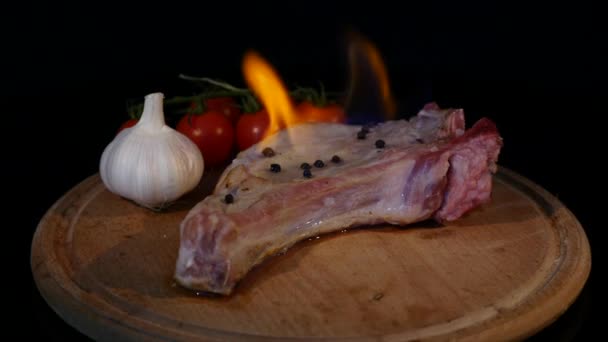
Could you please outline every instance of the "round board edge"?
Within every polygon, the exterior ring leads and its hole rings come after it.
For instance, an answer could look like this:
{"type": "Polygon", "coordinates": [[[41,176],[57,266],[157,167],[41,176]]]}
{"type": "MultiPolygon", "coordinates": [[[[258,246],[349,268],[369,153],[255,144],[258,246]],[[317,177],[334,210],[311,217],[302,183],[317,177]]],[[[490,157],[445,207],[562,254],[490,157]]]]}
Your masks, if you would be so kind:
{"type": "MultiPolygon", "coordinates": [[[[516,326],[510,333],[499,327],[484,329],[483,326],[472,329],[468,327],[463,331],[456,331],[449,335],[450,339],[468,340],[522,339],[532,335],[549,325],[562,315],[572,304],[580,294],[588,278],[591,268],[591,250],[586,234],[577,218],[561,201],[537,184],[512,170],[499,166],[495,177],[531,197],[545,212],[549,208],[564,208],[558,213],[573,224],[572,230],[578,235],[578,256],[574,265],[570,265],[570,271],[575,271],[566,276],[563,270],[557,273],[569,281],[559,289],[548,289],[544,292],[560,291],[560,301],[545,293],[545,298],[540,298],[543,302],[543,307],[549,307],[553,315],[545,318],[540,323],[532,324],[531,315],[538,314],[539,308],[532,308],[524,311],[522,315],[509,319],[504,323],[516,326]]],[[[55,260],[41,247],[41,238],[48,223],[50,214],[77,193],[100,182],[99,174],[93,174],[69,190],[49,208],[40,221],[32,238],[30,261],[33,277],[40,293],[50,307],[66,322],[81,332],[96,339],[111,340],[167,340],[163,334],[147,333],[133,326],[125,325],[123,321],[91,313],[88,306],[78,301],[76,297],[62,286],[51,273],[50,263],[55,260]]],[[[267,337],[230,332],[210,330],[207,336],[189,336],[193,339],[218,340],[227,338],[248,340],[269,339],[267,337]]],[[[100,303],[109,312],[116,311],[118,316],[125,314],[106,304],[100,303]]],[[[400,340],[400,334],[383,336],[388,340],[400,340]]],[[[352,339],[359,340],[375,339],[379,336],[352,339]]],[[[318,338],[324,340],[332,340],[332,338],[318,338]]],[[[188,336],[183,334],[180,339],[188,336]]]]}

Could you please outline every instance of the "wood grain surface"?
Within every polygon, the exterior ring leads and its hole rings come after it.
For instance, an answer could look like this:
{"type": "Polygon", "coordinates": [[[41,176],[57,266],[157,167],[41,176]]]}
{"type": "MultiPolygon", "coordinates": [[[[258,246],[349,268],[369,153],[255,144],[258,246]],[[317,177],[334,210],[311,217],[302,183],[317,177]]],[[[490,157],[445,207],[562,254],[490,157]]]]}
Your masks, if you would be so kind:
{"type": "Polygon", "coordinates": [[[509,340],[525,338],[546,326],[562,314],[577,297],[587,279],[591,265],[590,248],[583,229],[569,210],[542,188],[502,167],[495,177],[492,201],[455,222],[438,228],[426,222],[405,227],[387,226],[364,227],[305,241],[254,269],[238,286],[231,297],[207,297],[181,288],[172,279],[179,242],[179,223],[194,204],[209,192],[217,178],[217,173],[207,173],[198,189],[164,212],[152,212],[108,192],[97,174],[84,180],[55,203],[41,220],[32,243],[31,267],[39,290],[54,310],[71,325],[97,340],[261,340],[299,338],[403,341],[408,340],[509,340]]]}

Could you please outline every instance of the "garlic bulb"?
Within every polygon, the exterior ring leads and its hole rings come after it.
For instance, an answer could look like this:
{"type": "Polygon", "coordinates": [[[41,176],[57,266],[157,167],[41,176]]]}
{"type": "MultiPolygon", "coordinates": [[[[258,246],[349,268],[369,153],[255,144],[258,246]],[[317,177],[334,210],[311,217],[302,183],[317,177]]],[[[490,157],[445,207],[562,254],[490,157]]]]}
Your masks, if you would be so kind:
{"type": "Polygon", "coordinates": [[[136,125],[121,131],[105,149],[102,155],[100,163],[100,173],[102,181],[111,192],[131,200],[145,207],[156,209],[165,207],[198,185],[204,170],[204,163],[202,155],[198,148],[190,139],[166,125],[164,120],[163,101],[164,95],[160,93],[154,93],[146,96],[142,116],[136,125]]]}

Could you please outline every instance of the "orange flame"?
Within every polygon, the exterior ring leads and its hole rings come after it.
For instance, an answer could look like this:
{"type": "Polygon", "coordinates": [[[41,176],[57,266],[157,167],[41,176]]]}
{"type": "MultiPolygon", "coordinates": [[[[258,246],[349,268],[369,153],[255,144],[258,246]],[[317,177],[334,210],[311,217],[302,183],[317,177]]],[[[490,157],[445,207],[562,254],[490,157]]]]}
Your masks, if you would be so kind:
{"type": "Polygon", "coordinates": [[[352,97],[362,95],[360,94],[355,94],[355,87],[368,80],[362,80],[361,70],[364,70],[364,66],[368,66],[371,70],[372,76],[375,80],[379,89],[381,104],[384,108],[382,108],[388,119],[393,119],[396,112],[396,105],[391,93],[388,75],[385,65],[379,52],[373,44],[360,35],[353,32],[350,36],[350,42],[348,54],[350,62],[350,69],[351,79],[348,103],[352,101],[352,97]]]}
{"type": "MultiPolygon", "coordinates": [[[[344,122],[344,112],[341,108],[339,112],[319,111],[312,107],[301,106],[295,107],[290,95],[278,74],[273,67],[256,52],[248,51],[244,56],[242,68],[245,79],[248,85],[260,100],[268,113],[269,119],[269,127],[265,132],[263,138],[264,139],[284,128],[306,122],[344,122]]],[[[381,103],[379,108],[388,119],[392,119],[395,114],[395,103],[391,94],[387,72],[378,50],[369,42],[359,35],[352,34],[349,52],[351,70],[350,97],[349,102],[356,96],[366,96],[365,91],[356,92],[355,87],[369,84],[378,88],[381,103]],[[366,69],[370,75],[365,74],[366,69]]]]}
{"type": "Polygon", "coordinates": [[[269,127],[266,131],[264,138],[275,133],[284,128],[299,123],[298,117],[288,92],[282,82],[276,71],[260,55],[255,52],[250,51],[245,54],[243,62],[243,72],[247,83],[260,99],[267,111],[270,119],[269,123],[269,127]]]}

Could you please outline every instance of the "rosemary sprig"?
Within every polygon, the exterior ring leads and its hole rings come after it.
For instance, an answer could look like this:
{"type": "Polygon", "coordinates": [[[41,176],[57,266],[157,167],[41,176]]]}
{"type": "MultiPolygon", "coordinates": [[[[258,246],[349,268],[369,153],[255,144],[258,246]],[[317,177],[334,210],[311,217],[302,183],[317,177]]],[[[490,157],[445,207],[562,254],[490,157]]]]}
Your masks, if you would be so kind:
{"type": "MultiPolygon", "coordinates": [[[[205,100],[208,99],[222,97],[232,97],[237,99],[237,104],[245,113],[256,112],[260,110],[262,106],[260,102],[249,88],[238,88],[226,82],[206,77],[198,77],[180,74],[179,78],[185,80],[204,86],[202,92],[189,96],[176,96],[165,99],[164,104],[167,108],[168,114],[201,113],[205,111],[205,100]],[[189,107],[194,104],[193,108],[189,107]]],[[[307,101],[321,107],[334,102],[330,97],[338,97],[344,94],[341,92],[327,92],[323,84],[319,82],[319,90],[312,87],[305,87],[297,86],[289,92],[289,96],[296,102],[307,101]]],[[[132,100],[127,102],[127,112],[130,118],[139,119],[143,111],[143,102],[134,103],[132,100]]]]}

